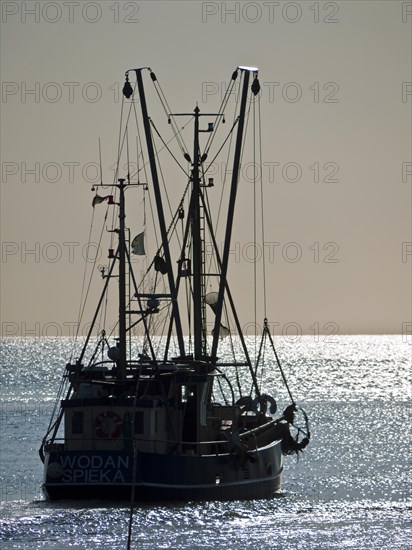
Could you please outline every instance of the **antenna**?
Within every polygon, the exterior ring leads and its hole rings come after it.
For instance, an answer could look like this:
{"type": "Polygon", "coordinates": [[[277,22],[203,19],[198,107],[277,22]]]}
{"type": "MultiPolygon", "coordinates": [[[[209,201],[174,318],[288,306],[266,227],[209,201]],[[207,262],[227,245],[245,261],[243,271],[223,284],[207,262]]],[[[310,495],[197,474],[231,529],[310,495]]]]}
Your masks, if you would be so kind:
{"type": "Polygon", "coordinates": [[[136,158],[137,176],[137,180],[138,184],[140,183],[140,179],[139,162],[139,151],[138,136],[136,136],[136,158]]]}
{"type": "Polygon", "coordinates": [[[130,185],[130,168],[129,149],[128,130],[128,124],[126,127],[126,139],[127,157],[127,180],[130,185]]]}
{"type": "Polygon", "coordinates": [[[102,164],[101,147],[101,141],[99,136],[99,153],[100,171],[100,181],[101,185],[103,185],[102,176],[102,164]]]}

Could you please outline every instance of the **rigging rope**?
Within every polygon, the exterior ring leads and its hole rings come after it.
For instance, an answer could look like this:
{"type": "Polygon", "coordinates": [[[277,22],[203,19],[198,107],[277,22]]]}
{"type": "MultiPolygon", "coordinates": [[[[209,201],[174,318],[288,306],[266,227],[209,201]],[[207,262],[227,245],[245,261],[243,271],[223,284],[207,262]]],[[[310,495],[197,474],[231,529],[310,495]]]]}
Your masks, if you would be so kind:
{"type": "Polygon", "coordinates": [[[138,452],[137,447],[137,443],[135,439],[135,413],[137,402],[138,390],[139,388],[141,371],[139,370],[136,382],[134,398],[132,410],[133,412],[130,426],[133,451],[132,483],[130,510],[128,528],[128,532],[127,549],[130,550],[131,546],[131,542],[133,519],[133,514],[135,502],[136,476],[137,478],[137,458],[138,452]]]}
{"type": "MultiPolygon", "coordinates": [[[[70,357],[70,363],[72,362],[73,356],[75,349],[78,337],[82,315],[84,309],[84,305],[82,311],[83,298],[85,285],[87,270],[87,261],[85,260],[84,270],[83,277],[81,294],[79,306],[78,319],[77,324],[77,328],[74,340],[70,357]]],[[[94,214],[95,212],[93,208],[92,216],[90,226],[88,239],[88,243],[90,243],[93,226],[94,218],[94,214]]],[[[90,280],[89,282],[89,288],[90,286],[90,280]]]]}
{"type": "MultiPolygon", "coordinates": [[[[239,119],[239,115],[235,107],[233,118],[232,128],[230,132],[228,137],[230,137],[227,155],[226,160],[225,171],[222,175],[222,189],[221,191],[219,205],[217,214],[216,225],[214,229],[216,235],[218,228],[220,219],[220,215],[223,202],[223,196],[225,188],[226,182],[226,178],[228,171],[228,166],[230,154],[232,146],[233,130],[239,119]]],[[[236,106],[239,104],[238,97],[237,95],[236,100],[236,106]]],[[[238,95],[240,92],[240,88],[239,86],[238,95]]],[[[215,156],[213,160],[217,157],[215,156]]]]}
{"type": "MultiPolygon", "coordinates": [[[[74,341],[70,358],[70,363],[72,360],[75,346],[77,341],[81,323],[83,317],[89,294],[93,277],[95,273],[95,268],[98,258],[98,254],[96,253],[91,270],[86,292],[84,297],[84,287],[87,270],[88,256],[85,259],[85,269],[83,279],[83,283],[81,297],[80,301],[79,312],[76,335],[74,341]]],[[[107,205],[102,228],[100,234],[99,240],[97,244],[97,250],[100,250],[103,235],[104,227],[104,222],[106,221],[108,213],[108,207],[107,205]]],[[[91,236],[94,220],[94,209],[93,207],[91,227],[90,225],[87,249],[88,250],[91,243],[91,236]]]]}
{"type": "Polygon", "coordinates": [[[231,80],[231,84],[227,88],[223,99],[219,108],[218,113],[216,117],[214,125],[215,131],[210,134],[206,143],[205,148],[205,152],[208,156],[209,151],[211,147],[215,137],[217,134],[217,130],[220,124],[224,122],[224,111],[226,107],[236,81],[237,75],[237,70],[232,75],[231,80]],[[234,78],[235,73],[236,73],[236,77],[234,78]]]}
{"type": "Polygon", "coordinates": [[[178,144],[184,156],[188,154],[188,150],[180,131],[179,131],[176,123],[172,114],[172,111],[169,105],[161,87],[157,77],[153,78],[154,73],[151,72],[151,77],[156,91],[160,100],[162,106],[175,134],[178,144]]]}
{"type": "Polygon", "coordinates": [[[290,390],[285,376],[282,367],[276,350],[274,344],[269,328],[267,318],[265,318],[264,321],[264,331],[267,335],[269,339],[270,343],[276,359],[277,364],[281,374],[283,381],[288,392],[290,398],[292,402],[292,404],[295,404],[295,400],[294,400],[290,390]]]}
{"type": "Polygon", "coordinates": [[[253,228],[254,250],[253,272],[254,290],[254,329],[255,335],[254,340],[255,354],[256,358],[257,330],[257,243],[256,220],[256,141],[255,137],[256,125],[256,117],[255,100],[253,100],[253,228]]]}
{"type": "MultiPolygon", "coordinates": [[[[169,235],[174,232],[175,229],[178,222],[179,211],[181,206],[182,206],[186,195],[190,185],[190,180],[185,189],[183,196],[173,217],[171,221],[167,230],[166,234],[169,241],[169,235]]],[[[145,278],[152,267],[154,265],[155,259],[153,259],[148,268],[142,280],[145,278]]],[[[157,250],[155,256],[159,255],[163,246],[164,245],[160,245],[157,250]]],[[[150,194],[149,197],[150,199],[150,194]]],[[[140,284],[139,287],[140,289],[140,284]]]]}
{"type": "Polygon", "coordinates": [[[263,281],[263,293],[264,315],[265,319],[267,316],[267,309],[266,286],[266,266],[265,243],[265,235],[264,212],[264,197],[263,174],[262,147],[262,136],[261,113],[261,103],[259,97],[258,106],[259,140],[259,167],[260,173],[261,195],[261,222],[262,244],[262,261],[263,267],[262,271],[263,281]]]}
{"type": "MultiPolygon", "coordinates": [[[[176,134],[167,142],[165,142],[163,138],[152,120],[153,119],[150,119],[150,123],[153,128],[162,142],[164,146],[169,153],[175,161],[176,163],[181,169],[185,174],[187,177],[188,175],[187,170],[183,167],[175,156],[172,152],[168,146],[168,142],[169,143],[174,140],[175,136],[176,138],[176,134]]],[[[190,123],[192,119],[190,119],[185,125],[182,129],[183,129],[190,123]]],[[[158,151],[161,152],[163,148],[158,151]]],[[[155,155],[158,156],[158,153],[155,155]]]]}
{"type": "MultiPolygon", "coordinates": [[[[136,139],[137,147],[137,169],[136,174],[138,183],[140,183],[140,171],[144,169],[145,183],[147,186],[148,179],[147,166],[150,162],[145,162],[144,153],[144,148],[142,147],[142,143],[139,124],[138,121],[138,117],[136,109],[136,103],[132,95],[132,101],[137,133],[136,139]],[[142,166],[143,167],[139,168],[139,158],[141,155],[142,161],[142,166]],[[139,147],[140,143],[140,155],[138,154],[139,147]]],[[[133,173],[132,177],[135,175],[133,173]]]]}

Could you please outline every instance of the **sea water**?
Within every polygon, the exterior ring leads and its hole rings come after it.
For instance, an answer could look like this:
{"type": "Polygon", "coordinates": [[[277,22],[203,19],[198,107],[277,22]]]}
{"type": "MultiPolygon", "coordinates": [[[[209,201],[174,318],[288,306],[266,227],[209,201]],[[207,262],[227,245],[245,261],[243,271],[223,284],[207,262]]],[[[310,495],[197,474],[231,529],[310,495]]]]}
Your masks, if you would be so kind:
{"type": "MultiPolygon", "coordinates": [[[[167,548],[186,549],[329,549],[338,548],[369,549],[412,549],[410,523],[411,516],[410,453],[410,382],[412,345],[403,336],[302,336],[293,338],[276,338],[275,342],[294,400],[305,409],[311,420],[311,443],[299,458],[286,456],[282,495],[269,500],[173,503],[135,505],[132,527],[132,548],[157,549],[167,548]]],[[[100,501],[74,502],[46,502],[41,495],[42,465],[38,455],[38,448],[47,428],[63,370],[73,343],[65,338],[10,338],[1,340],[0,404],[0,548],[5,549],[126,549],[130,510],[127,505],[100,501]]],[[[278,367],[269,361],[262,374],[264,389],[276,396],[280,409],[288,403],[287,391],[280,387],[278,367]]]]}

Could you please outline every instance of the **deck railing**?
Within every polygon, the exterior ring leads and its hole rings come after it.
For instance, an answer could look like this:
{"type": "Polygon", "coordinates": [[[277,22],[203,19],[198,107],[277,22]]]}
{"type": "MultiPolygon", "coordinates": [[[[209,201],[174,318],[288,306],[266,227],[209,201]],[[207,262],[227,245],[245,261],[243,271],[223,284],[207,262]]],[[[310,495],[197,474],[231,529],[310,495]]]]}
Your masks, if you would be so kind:
{"type": "Polygon", "coordinates": [[[271,428],[275,426],[277,420],[272,420],[262,425],[239,434],[236,438],[231,438],[229,434],[227,439],[200,441],[188,441],[178,440],[158,439],[139,437],[125,437],[113,439],[79,438],[56,438],[52,441],[46,442],[45,447],[46,452],[65,450],[70,450],[71,443],[83,444],[84,450],[123,450],[132,449],[134,443],[143,447],[151,447],[153,452],[156,452],[156,448],[163,447],[165,453],[171,452],[175,449],[179,450],[184,454],[197,449],[198,454],[222,454],[231,452],[236,447],[243,447],[248,450],[258,450],[258,445],[264,446],[273,441],[273,437],[267,437],[267,440],[258,441],[258,436],[265,433],[267,430],[269,436],[271,428]],[[93,449],[96,443],[103,444],[104,448],[93,449]],[[250,444],[252,440],[253,445],[250,444]]]}

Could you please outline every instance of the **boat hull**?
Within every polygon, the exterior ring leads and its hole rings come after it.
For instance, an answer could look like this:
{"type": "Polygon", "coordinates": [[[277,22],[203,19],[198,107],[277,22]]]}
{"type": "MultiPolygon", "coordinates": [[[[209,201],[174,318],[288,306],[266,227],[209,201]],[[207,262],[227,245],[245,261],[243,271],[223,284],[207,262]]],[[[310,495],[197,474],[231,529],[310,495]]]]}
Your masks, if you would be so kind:
{"type": "Polygon", "coordinates": [[[236,453],[200,456],[166,455],[151,453],[138,453],[133,474],[133,456],[126,452],[80,451],[53,451],[45,454],[45,479],[42,489],[49,500],[67,499],[83,499],[130,500],[133,485],[135,489],[135,501],[235,500],[240,499],[270,498],[280,490],[283,464],[280,442],[276,441],[264,448],[246,453],[236,453]]]}

